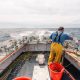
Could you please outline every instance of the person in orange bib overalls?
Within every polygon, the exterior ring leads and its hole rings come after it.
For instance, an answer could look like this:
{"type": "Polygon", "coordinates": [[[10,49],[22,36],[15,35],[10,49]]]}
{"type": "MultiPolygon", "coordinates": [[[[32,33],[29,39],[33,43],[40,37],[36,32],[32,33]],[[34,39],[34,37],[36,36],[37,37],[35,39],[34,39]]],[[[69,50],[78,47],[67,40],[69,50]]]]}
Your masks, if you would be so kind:
{"type": "Polygon", "coordinates": [[[52,42],[51,45],[50,49],[50,53],[48,61],[48,65],[52,62],[56,62],[60,63],[63,51],[63,44],[65,40],[72,40],[73,38],[68,35],[64,33],[64,28],[63,27],[59,27],[58,30],[50,35],[50,41],[52,42]]]}

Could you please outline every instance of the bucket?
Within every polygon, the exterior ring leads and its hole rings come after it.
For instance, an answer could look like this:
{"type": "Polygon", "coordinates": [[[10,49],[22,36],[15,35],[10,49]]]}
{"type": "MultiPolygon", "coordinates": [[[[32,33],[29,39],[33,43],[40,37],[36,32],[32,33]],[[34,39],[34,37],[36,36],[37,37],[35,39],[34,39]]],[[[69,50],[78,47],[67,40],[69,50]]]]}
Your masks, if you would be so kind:
{"type": "Polygon", "coordinates": [[[27,77],[18,77],[13,79],[14,80],[33,80],[27,77]]]}
{"type": "Polygon", "coordinates": [[[52,63],[49,65],[49,69],[51,80],[61,80],[64,70],[64,68],[61,64],[57,63],[52,63]]]}

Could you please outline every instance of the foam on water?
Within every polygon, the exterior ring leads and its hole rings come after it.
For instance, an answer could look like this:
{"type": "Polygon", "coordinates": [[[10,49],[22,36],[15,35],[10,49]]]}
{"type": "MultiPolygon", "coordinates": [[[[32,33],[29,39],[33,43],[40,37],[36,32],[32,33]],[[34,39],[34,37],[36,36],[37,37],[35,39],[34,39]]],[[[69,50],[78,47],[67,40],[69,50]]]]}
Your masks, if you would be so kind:
{"type": "MultiPolygon", "coordinates": [[[[24,28],[22,29],[21,28],[15,29],[15,28],[14,29],[2,29],[2,30],[0,30],[0,41],[4,41],[10,39],[12,36],[10,37],[10,34],[12,34],[13,33],[15,37],[15,34],[17,34],[17,33],[23,33],[27,31],[29,32],[29,31],[35,31],[35,32],[41,31],[44,32],[44,31],[56,31],[56,28],[25,28],[25,29],[24,28]],[[14,33],[16,33],[14,34],[14,33]]],[[[80,28],[67,28],[65,30],[65,32],[73,35],[76,37],[80,40],[80,28]]],[[[41,32],[40,34],[42,34],[41,32]]]]}

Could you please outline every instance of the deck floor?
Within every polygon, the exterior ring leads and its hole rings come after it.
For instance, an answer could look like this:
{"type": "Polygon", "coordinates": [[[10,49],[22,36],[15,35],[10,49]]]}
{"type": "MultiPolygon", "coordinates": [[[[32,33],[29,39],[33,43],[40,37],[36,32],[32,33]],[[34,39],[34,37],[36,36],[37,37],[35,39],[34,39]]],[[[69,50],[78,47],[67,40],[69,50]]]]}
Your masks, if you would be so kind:
{"type": "Polygon", "coordinates": [[[18,74],[17,73],[17,77],[20,76],[27,76],[32,78],[32,80],[50,80],[49,73],[47,65],[47,60],[45,64],[45,65],[40,66],[36,61],[36,59],[35,61],[36,57],[31,58],[28,62],[27,60],[25,63],[18,74]],[[45,76],[45,77],[44,78],[44,76],[45,76]]]}
{"type": "MultiPolygon", "coordinates": [[[[36,63],[36,58],[39,53],[35,54],[33,53],[29,59],[24,62],[21,63],[22,59],[20,62],[11,72],[7,79],[7,80],[11,80],[15,78],[16,77],[24,76],[32,78],[32,80],[50,80],[49,73],[47,65],[48,55],[50,54],[46,53],[44,54],[45,56],[46,62],[45,60],[45,65],[40,66],[38,63],[37,61],[36,63]]],[[[72,80],[69,76],[69,75],[64,72],[62,79],[63,80],[72,80]]],[[[23,56],[23,58],[24,58],[24,57],[23,56]]]]}
{"type": "Polygon", "coordinates": [[[17,67],[16,69],[15,68],[11,74],[13,74],[9,76],[8,79],[9,80],[14,78],[15,77],[25,76],[28,77],[32,78],[32,80],[50,80],[48,68],[47,63],[47,57],[49,56],[46,56],[48,54],[44,54],[45,56],[46,58],[45,65],[40,66],[38,63],[37,61],[36,63],[36,58],[38,54],[36,54],[32,55],[32,57],[28,60],[24,61],[26,62],[20,67],[22,68],[18,67],[20,68],[17,67]],[[17,73],[16,73],[15,69],[16,71],[18,69],[19,69],[17,73]],[[15,72],[16,74],[14,77],[15,72]],[[45,77],[44,78],[44,76],[45,76],[45,77]]]}

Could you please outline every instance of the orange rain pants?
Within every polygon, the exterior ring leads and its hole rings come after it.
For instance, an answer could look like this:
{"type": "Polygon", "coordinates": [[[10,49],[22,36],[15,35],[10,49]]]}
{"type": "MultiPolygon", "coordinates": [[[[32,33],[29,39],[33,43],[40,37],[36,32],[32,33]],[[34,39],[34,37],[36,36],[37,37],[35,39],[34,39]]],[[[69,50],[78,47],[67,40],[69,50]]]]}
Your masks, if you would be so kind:
{"type": "Polygon", "coordinates": [[[61,58],[63,51],[63,46],[61,44],[53,42],[52,44],[51,42],[50,53],[48,61],[48,64],[49,66],[50,62],[56,62],[60,63],[61,58]]]}

